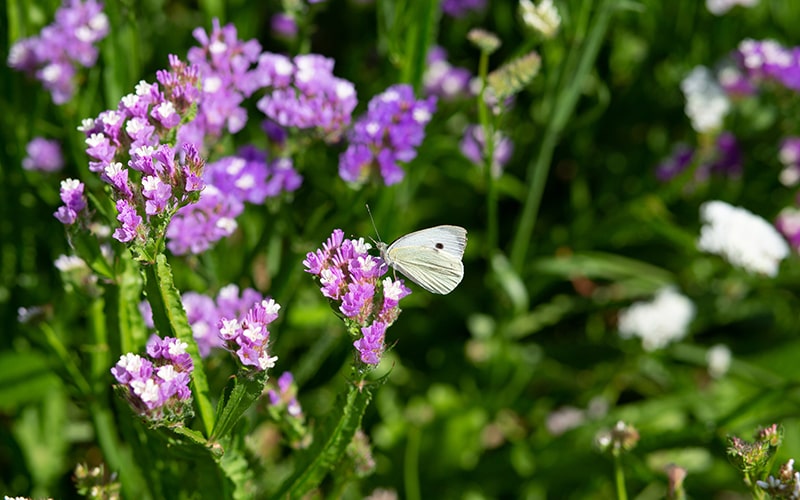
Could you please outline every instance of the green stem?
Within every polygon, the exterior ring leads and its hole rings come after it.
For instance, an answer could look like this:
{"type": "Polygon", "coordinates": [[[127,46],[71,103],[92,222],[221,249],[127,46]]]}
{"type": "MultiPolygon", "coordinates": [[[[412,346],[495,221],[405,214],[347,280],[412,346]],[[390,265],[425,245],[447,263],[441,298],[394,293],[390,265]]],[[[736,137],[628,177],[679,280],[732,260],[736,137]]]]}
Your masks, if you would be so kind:
{"type": "Polygon", "coordinates": [[[622,466],[621,459],[621,453],[616,452],[613,454],[614,458],[615,482],[617,497],[618,500],[627,500],[627,494],[625,486],[625,479],[624,470],[622,466]]]}
{"type": "MultiPolygon", "coordinates": [[[[529,187],[516,233],[513,241],[510,259],[513,267],[517,272],[521,272],[526,259],[551,161],[555,147],[568,119],[572,114],[578,99],[584,87],[585,81],[593,66],[609,24],[613,8],[613,0],[604,0],[599,7],[596,17],[589,23],[590,31],[584,43],[577,43],[571,50],[566,62],[562,66],[561,82],[565,82],[564,86],[555,87],[552,91],[557,94],[553,98],[554,106],[551,118],[547,124],[539,153],[529,165],[527,174],[529,187]],[[576,70],[571,72],[573,60],[578,60],[576,70]]],[[[587,8],[591,8],[591,2],[586,2],[587,8]]]]}
{"type": "Polygon", "coordinates": [[[487,83],[489,56],[488,52],[482,50],[479,62],[479,77],[482,84],[477,99],[477,106],[480,124],[483,130],[485,140],[484,161],[484,170],[487,199],[487,250],[486,255],[490,256],[498,246],[498,230],[497,195],[492,168],[494,153],[494,127],[491,121],[491,117],[485,99],[485,90],[487,83]]]}
{"type": "Polygon", "coordinates": [[[408,500],[420,500],[421,496],[420,492],[419,475],[419,455],[421,436],[421,431],[418,426],[412,425],[409,429],[407,440],[406,450],[404,458],[404,476],[405,498],[408,500]]]}

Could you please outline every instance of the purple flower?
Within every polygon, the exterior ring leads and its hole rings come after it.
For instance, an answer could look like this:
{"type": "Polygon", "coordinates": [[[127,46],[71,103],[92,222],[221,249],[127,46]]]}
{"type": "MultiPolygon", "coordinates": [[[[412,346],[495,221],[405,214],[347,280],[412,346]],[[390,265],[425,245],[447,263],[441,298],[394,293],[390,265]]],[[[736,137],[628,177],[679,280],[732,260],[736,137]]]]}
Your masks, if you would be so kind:
{"type": "Polygon", "coordinates": [[[209,138],[215,140],[226,131],[233,134],[239,132],[247,123],[247,112],[242,106],[245,96],[249,96],[255,87],[251,65],[255,64],[261,52],[261,45],[255,40],[239,41],[235,26],[231,24],[221,27],[218,18],[212,20],[212,29],[209,34],[201,28],[196,28],[192,33],[201,46],[189,48],[187,59],[197,68],[202,81],[202,89],[199,96],[197,115],[193,121],[180,129],[178,136],[178,143],[205,144],[209,138]]]}
{"type": "Polygon", "coordinates": [[[264,371],[275,366],[278,356],[271,356],[268,349],[270,336],[268,325],[277,318],[280,307],[273,299],[266,299],[257,303],[240,319],[234,318],[230,319],[223,317],[219,323],[219,335],[225,343],[225,348],[236,354],[242,365],[252,367],[256,370],[264,371]]]}
{"type": "Polygon", "coordinates": [[[352,112],[357,103],[355,88],[351,82],[335,77],[333,72],[334,60],[313,54],[299,55],[290,60],[287,57],[265,52],[260,56],[253,81],[260,87],[266,88],[267,92],[257,103],[257,107],[271,120],[283,127],[302,129],[313,129],[327,142],[332,143],[337,142],[350,122],[352,112]]]}
{"type": "Polygon", "coordinates": [[[437,96],[446,100],[450,100],[461,97],[467,97],[471,95],[470,86],[470,82],[473,76],[469,70],[465,68],[455,67],[451,66],[447,59],[447,53],[442,47],[436,46],[429,51],[427,58],[427,67],[423,77],[423,82],[426,95],[432,95],[437,96]]]}
{"type": "MultiPolygon", "coordinates": [[[[486,144],[483,127],[476,125],[471,125],[466,127],[460,146],[461,152],[474,164],[480,167],[485,165],[484,159],[486,144]]],[[[499,131],[496,131],[494,141],[494,147],[492,163],[492,174],[495,178],[499,178],[505,165],[510,159],[513,152],[513,144],[511,140],[499,131]]]]}
{"type": "Polygon", "coordinates": [[[694,149],[684,144],[677,144],[673,149],[671,155],[660,163],[656,168],[656,176],[660,181],[665,182],[670,180],[677,176],[687,168],[691,163],[695,153],[694,149]]]}
{"type": "Polygon", "coordinates": [[[796,251],[800,251],[800,210],[794,207],[785,207],[779,214],[775,223],[776,228],[780,231],[789,242],[792,247],[796,251]]]}
{"type": "Polygon", "coordinates": [[[22,161],[22,167],[27,170],[36,170],[44,172],[53,172],[62,169],[64,163],[60,146],[58,141],[45,139],[41,137],[35,137],[26,146],[27,155],[22,161]]]}
{"type": "Polygon", "coordinates": [[[369,326],[361,328],[362,337],[353,343],[359,353],[361,361],[366,364],[373,365],[378,365],[385,348],[384,343],[385,333],[387,325],[382,322],[378,321],[369,326]]]}
{"type": "Polygon", "coordinates": [[[155,335],[147,342],[147,352],[150,359],[131,353],[123,354],[111,371],[117,382],[125,388],[128,401],[135,410],[152,423],[166,425],[176,423],[192,413],[191,404],[190,375],[193,370],[193,364],[190,356],[186,351],[187,344],[174,338],[166,337],[162,339],[155,335]]]}
{"type": "Polygon", "coordinates": [[[787,48],[772,40],[756,41],[749,38],[741,42],[734,56],[749,79],[755,84],[765,81],[773,81],[791,90],[800,91],[800,47],[787,48]]]}
{"type": "Polygon", "coordinates": [[[430,121],[435,110],[435,97],[417,101],[414,97],[412,87],[403,84],[390,87],[370,101],[367,113],[357,120],[348,137],[350,144],[339,160],[339,174],[345,181],[363,183],[375,172],[379,172],[385,184],[390,185],[402,180],[404,173],[397,163],[411,161],[416,155],[416,148],[423,142],[425,125],[430,121]]]}
{"type": "Polygon", "coordinates": [[[270,388],[267,391],[270,406],[280,409],[285,407],[288,414],[294,418],[303,418],[302,409],[297,399],[296,400],[298,389],[291,372],[285,371],[278,379],[276,388],[274,384],[270,384],[270,388]]]}
{"type": "Polygon", "coordinates": [[[202,178],[205,161],[193,144],[183,144],[178,150],[167,144],[174,139],[175,129],[190,112],[199,98],[197,69],[184,63],[174,56],[170,56],[170,69],[157,71],[157,83],[139,82],[134,93],[124,96],[115,110],[102,111],[95,119],[84,120],[79,128],[86,136],[87,154],[90,158],[89,170],[98,173],[101,180],[113,188],[110,193],[117,206],[119,226],[114,233],[114,238],[120,241],[138,244],[163,237],[164,221],[182,207],[196,201],[204,185],[202,178]]]}
{"type": "Polygon", "coordinates": [[[188,253],[199,254],[210,248],[213,243],[232,234],[237,228],[236,218],[244,211],[244,205],[233,197],[226,195],[214,186],[210,185],[203,190],[197,203],[181,208],[171,220],[166,233],[168,241],[167,246],[170,251],[178,256],[188,253]]]}
{"type": "Polygon", "coordinates": [[[269,163],[266,153],[252,146],[245,146],[234,156],[225,157],[204,167],[204,181],[208,188],[200,195],[199,203],[181,208],[173,218],[167,231],[168,247],[174,254],[200,253],[206,250],[218,240],[231,235],[238,226],[235,219],[243,212],[245,202],[261,204],[268,198],[296,190],[302,182],[302,178],[294,169],[290,159],[281,157],[269,163]]]}
{"type": "Polygon", "coordinates": [[[297,23],[293,17],[285,13],[276,13],[271,18],[270,24],[273,35],[277,37],[280,37],[292,40],[297,36],[298,30],[297,23]]]}
{"type": "Polygon", "coordinates": [[[116,207],[118,212],[117,219],[122,225],[113,232],[113,237],[123,243],[135,240],[140,234],[142,226],[142,218],[136,212],[135,208],[125,200],[123,199],[117,201],[116,207]]]}
{"type": "Polygon", "coordinates": [[[412,292],[401,281],[388,277],[381,279],[388,271],[388,267],[382,259],[367,253],[371,246],[362,240],[345,239],[343,231],[337,228],[319,250],[308,253],[303,263],[308,273],[317,276],[322,294],[337,305],[351,334],[360,337],[354,345],[360,353],[361,360],[367,364],[377,364],[383,351],[383,337],[386,329],[396,320],[400,312],[399,301],[412,292]]]}
{"type": "Polygon", "coordinates": [[[441,4],[441,8],[444,13],[452,17],[460,18],[465,16],[471,12],[482,11],[486,5],[486,0],[443,0],[441,4]]]}
{"type": "Polygon", "coordinates": [[[780,146],[779,153],[779,159],[784,167],[779,177],[782,184],[789,187],[797,185],[800,180],[800,137],[794,137],[790,136],[783,139],[780,146]]]}
{"type": "Polygon", "coordinates": [[[87,202],[84,193],[84,184],[78,180],[72,179],[67,179],[61,182],[60,193],[60,197],[64,205],[58,208],[54,215],[59,221],[66,225],[71,225],[75,223],[79,215],[87,206],[87,202]]]}
{"type": "Polygon", "coordinates": [[[109,28],[108,19],[102,11],[102,4],[94,0],[65,0],[64,4],[57,10],[54,22],[41,30],[40,35],[16,41],[9,51],[8,65],[40,80],[50,93],[54,103],[62,104],[70,100],[74,92],[75,83],[76,65],[90,67],[94,65],[99,54],[95,45],[107,35],[109,28]]]}

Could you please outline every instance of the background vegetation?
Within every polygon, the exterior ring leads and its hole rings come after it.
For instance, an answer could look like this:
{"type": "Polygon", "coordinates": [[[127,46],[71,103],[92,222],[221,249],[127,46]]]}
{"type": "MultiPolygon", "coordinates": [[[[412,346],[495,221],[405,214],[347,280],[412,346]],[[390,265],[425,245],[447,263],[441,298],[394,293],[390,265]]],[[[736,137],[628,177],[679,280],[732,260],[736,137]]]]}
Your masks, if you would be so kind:
{"type": "MultiPolygon", "coordinates": [[[[797,295],[800,266],[795,254],[783,262],[777,278],[750,275],[696,249],[701,203],[720,198],[772,220],[783,207],[795,204],[796,192],[779,184],[778,143],[783,134],[797,133],[797,95],[754,97],[737,104],[725,127],[735,133],[744,154],[743,175],[687,186],[684,179],[661,183],[654,168],[680,142],[699,142],[684,113],[680,82],[695,65],[715,66],[746,38],[773,38],[790,47],[799,43],[800,4],[791,0],[763,0],[759,6],[714,17],[698,0],[558,1],[563,24],[556,38],[544,42],[521,26],[515,2],[497,1],[463,18],[436,15],[427,27],[419,23],[418,4],[399,0],[364,3],[332,0],[316,8],[308,38],[289,46],[270,35],[270,16],[282,9],[278,2],[148,1],[106,3],[111,25],[98,65],[86,71],[74,100],[56,107],[41,86],[5,66],[0,69],[0,375],[0,492],[64,498],[76,495],[71,477],[76,463],[101,463],[91,403],[83,399],[43,331],[57,334],[80,370],[96,346],[88,333],[98,318],[97,302],[76,290],[67,290],[52,262],[70,251],[62,226],[54,217],[62,177],[90,178],[79,121],[113,107],[141,78],[151,82],[171,52],[185,58],[195,26],[209,29],[213,17],[236,26],[241,40],[257,39],[267,51],[294,53],[305,50],[336,59],[335,74],[355,83],[362,112],[369,98],[398,81],[418,86],[428,45],[445,46],[451,63],[477,73],[480,51],[465,39],[476,26],[495,32],[503,44],[489,59],[491,68],[535,48],[543,59],[540,72],[496,123],[514,141],[514,154],[496,183],[497,219],[490,222],[487,179],[458,149],[465,124],[479,121],[474,98],[440,103],[417,158],[405,167],[406,179],[391,187],[373,184],[354,190],[337,176],[338,147],[314,146],[296,161],[305,182],[298,191],[262,206],[248,206],[235,235],[196,257],[169,257],[178,290],[214,294],[227,283],[255,288],[282,304],[282,316],[273,329],[273,351],[281,357],[277,370],[292,370],[300,387],[299,399],[311,422],[323,416],[347,382],[342,366],[350,359],[351,341],[300,262],[337,227],[354,236],[375,236],[364,206],[369,202],[380,234],[386,240],[434,224],[458,224],[469,230],[464,282],[451,294],[437,297],[414,286],[386,340],[392,346],[378,371],[391,373],[367,409],[362,426],[372,442],[375,471],[343,494],[356,499],[379,487],[394,489],[403,498],[606,498],[614,495],[613,462],[593,447],[594,434],[621,419],[637,427],[642,439],[623,459],[628,491],[642,498],[664,497],[667,462],[687,468],[686,490],[697,499],[747,491],[740,474],[725,458],[725,435],[751,436],[754,428],[780,422],[786,430],[779,463],[800,452],[797,295]],[[617,311],[671,283],[694,302],[697,314],[687,338],[656,352],[645,352],[637,340],[621,340],[616,329],[617,311]],[[61,140],[67,160],[65,170],[51,175],[21,169],[26,143],[37,134],[61,140]],[[734,360],[727,375],[715,380],[707,374],[706,351],[719,342],[730,347],[734,360]],[[559,435],[547,427],[548,418],[566,406],[585,411],[580,425],[559,435]],[[17,322],[19,307],[45,306],[47,329],[17,322]],[[543,189],[537,213],[536,193],[539,181],[543,189]],[[487,231],[496,222],[496,244],[487,231]],[[552,157],[536,161],[552,145],[552,157]]],[[[59,2],[8,0],[0,14],[0,53],[51,21],[59,2]]],[[[218,151],[233,151],[236,145],[263,140],[255,118],[245,131],[220,143],[218,151]]],[[[288,450],[278,446],[269,460],[260,462],[259,481],[269,479],[288,450]]],[[[120,420],[127,410],[110,394],[98,402],[120,420]]],[[[232,370],[219,369],[211,383],[218,391],[232,370]]],[[[111,387],[109,365],[97,377],[111,387]]]]}

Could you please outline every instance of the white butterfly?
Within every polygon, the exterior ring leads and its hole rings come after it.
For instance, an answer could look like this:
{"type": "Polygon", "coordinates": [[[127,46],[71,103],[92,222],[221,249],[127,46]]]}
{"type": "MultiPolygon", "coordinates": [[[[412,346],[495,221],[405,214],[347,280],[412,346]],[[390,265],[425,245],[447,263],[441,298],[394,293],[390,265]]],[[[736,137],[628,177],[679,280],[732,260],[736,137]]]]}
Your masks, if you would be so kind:
{"type": "Polygon", "coordinates": [[[462,227],[450,225],[441,225],[413,232],[399,238],[387,247],[385,243],[378,241],[376,245],[386,263],[429,292],[439,294],[446,294],[452,291],[462,280],[464,273],[462,259],[467,241],[467,231],[462,227]]]}

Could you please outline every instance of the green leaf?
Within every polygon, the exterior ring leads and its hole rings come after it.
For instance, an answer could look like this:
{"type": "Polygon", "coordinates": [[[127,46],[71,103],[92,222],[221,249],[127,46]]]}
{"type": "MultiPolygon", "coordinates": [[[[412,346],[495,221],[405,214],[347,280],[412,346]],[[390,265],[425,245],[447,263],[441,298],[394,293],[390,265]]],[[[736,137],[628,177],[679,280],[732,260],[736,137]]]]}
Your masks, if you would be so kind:
{"type": "Polygon", "coordinates": [[[214,425],[214,412],[210,402],[208,384],[201,357],[178,292],[174,285],[171,269],[164,255],[159,253],[154,264],[144,266],[146,282],[145,289],[147,299],[151,306],[154,324],[158,332],[163,336],[172,336],[188,344],[187,351],[193,360],[194,368],[192,373],[193,391],[194,397],[199,409],[199,415],[206,433],[210,435],[214,425]]]}
{"type": "Polygon", "coordinates": [[[218,404],[217,416],[214,428],[211,434],[210,440],[217,440],[226,436],[243,414],[261,395],[268,378],[267,372],[253,372],[249,370],[242,369],[233,379],[233,385],[228,384],[218,404]]]}
{"type": "Polygon", "coordinates": [[[336,405],[328,414],[327,418],[319,430],[315,433],[313,443],[298,456],[297,465],[292,476],[286,480],[276,498],[300,498],[321,483],[325,476],[342,458],[355,433],[361,424],[361,420],[374,391],[386,381],[386,375],[369,385],[351,384],[346,395],[340,395],[336,405]]]}
{"type": "Polygon", "coordinates": [[[41,400],[55,388],[61,386],[61,381],[55,374],[46,357],[34,352],[14,352],[8,351],[0,354],[0,410],[5,412],[10,411],[26,403],[41,400]]]}

